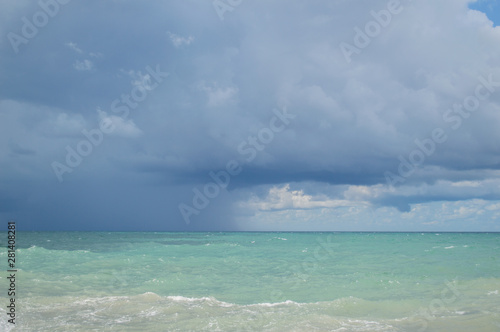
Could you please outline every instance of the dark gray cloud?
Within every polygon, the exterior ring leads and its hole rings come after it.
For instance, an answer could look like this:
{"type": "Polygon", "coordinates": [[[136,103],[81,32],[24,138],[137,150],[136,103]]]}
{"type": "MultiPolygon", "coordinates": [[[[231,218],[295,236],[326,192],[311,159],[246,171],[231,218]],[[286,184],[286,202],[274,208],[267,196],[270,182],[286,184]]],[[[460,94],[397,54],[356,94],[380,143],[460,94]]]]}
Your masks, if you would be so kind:
{"type": "MultiPolygon", "coordinates": [[[[0,182],[1,218],[18,218],[30,229],[173,230],[304,229],[405,229],[436,227],[464,229],[484,219],[488,230],[496,227],[498,191],[500,101],[500,31],[482,12],[468,9],[469,1],[287,1],[243,2],[220,17],[210,1],[135,2],[131,1],[94,1],[61,3],[57,12],[29,38],[22,31],[43,10],[38,3],[20,2],[1,5],[0,82],[0,182]],[[453,226],[428,220],[434,210],[459,202],[477,211],[453,226]],[[195,204],[198,189],[205,197],[214,173],[227,172],[233,161],[240,169],[229,177],[228,185],[195,204]],[[189,226],[179,209],[179,203],[191,207],[189,226]],[[12,33],[28,41],[13,45],[12,33]],[[340,45],[348,45],[356,51],[347,56],[340,45]]],[[[446,212],[442,220],[459,213],[446,212]]]]}

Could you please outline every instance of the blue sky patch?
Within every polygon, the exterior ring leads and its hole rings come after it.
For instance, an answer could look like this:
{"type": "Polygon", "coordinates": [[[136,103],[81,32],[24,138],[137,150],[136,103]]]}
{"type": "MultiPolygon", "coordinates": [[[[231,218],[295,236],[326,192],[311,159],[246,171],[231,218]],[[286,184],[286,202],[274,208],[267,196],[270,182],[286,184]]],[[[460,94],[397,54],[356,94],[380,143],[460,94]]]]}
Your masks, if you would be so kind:
{"type": "Polygon", "coordinates": [[[486,14],[489,19],[494,23],[494,26],[498,26],[500,23],[500,1],[496,0],[479,0],[469,5],[469,8],[480,11],[486,14]]]}

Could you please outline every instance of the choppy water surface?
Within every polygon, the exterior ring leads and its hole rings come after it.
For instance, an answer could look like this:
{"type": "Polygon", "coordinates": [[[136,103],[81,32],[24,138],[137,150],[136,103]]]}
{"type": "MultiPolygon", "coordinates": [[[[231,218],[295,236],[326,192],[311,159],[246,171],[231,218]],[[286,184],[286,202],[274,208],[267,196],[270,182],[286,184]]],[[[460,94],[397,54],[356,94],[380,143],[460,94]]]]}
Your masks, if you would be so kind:
{"type": "MultiPolygon", "coordinates": [[[[350,331],[500,331],[500,234],[474,233],[88,233],[84,232],[52,233],[18,232],[17,237],[17,320],[15,331],[350,331]]],[[[0,308],[0,330],[11,330],[5,311],[7,300],[7,271],[1,274],[0,308]]],[[[6,234],[2,232],[0,260],[5,267],[7,261],[6,234]]]]}

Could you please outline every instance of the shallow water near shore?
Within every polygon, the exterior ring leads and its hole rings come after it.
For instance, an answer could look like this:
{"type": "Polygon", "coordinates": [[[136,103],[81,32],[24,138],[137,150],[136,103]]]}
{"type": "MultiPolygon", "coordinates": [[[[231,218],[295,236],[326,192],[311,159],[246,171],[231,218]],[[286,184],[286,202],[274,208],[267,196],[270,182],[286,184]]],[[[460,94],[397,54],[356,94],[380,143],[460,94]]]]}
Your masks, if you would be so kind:
{"type": "MultiPolygon", "coordinates": [[[[29,232],[17,232],[16,327],[8,323],[5,309],[7,302],[7,271],[1,277],[1,291],[0,330],[13,331],[245,331],[500,331],[500,233],[167,233],[29,232]]],[[[7,263],[6,234],[2,234],[0,259],[7,263]]]]}

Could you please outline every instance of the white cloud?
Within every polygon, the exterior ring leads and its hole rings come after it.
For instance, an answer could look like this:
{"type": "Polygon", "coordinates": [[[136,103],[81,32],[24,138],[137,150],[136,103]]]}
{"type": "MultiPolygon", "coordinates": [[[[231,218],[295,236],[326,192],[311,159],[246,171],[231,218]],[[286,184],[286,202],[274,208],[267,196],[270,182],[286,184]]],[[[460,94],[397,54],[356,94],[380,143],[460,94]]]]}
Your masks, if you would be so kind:
{"type": "Polygon", "coordinates": [[[323,197],[315,197],[306,194],[301,190],[290,190],[290,185],[288,183],[282,187],[272,187],[269,191],[267,197],[261,200],[255,197],[242,205],[245,206],[264,211],[274,210],[297,209],[333,208],[352,205],[353,203],[347,200],[334,200],[323,197]]]}
{"type": "Polygon", "coordinates": [[[457,187],[478,187],[482,184],[478,181],[458,181],[460,182],[455,182],[451,183],[452,186],[457,187]]]}
{"type": "Polygon", "coordinates": [[[94,65],[92,61],[86,59],[82,61],[78,60],[77,59],[73,66],[76,70],[81,71],[88,71],[92,69],[94,65]]]}
{"type": "Polygon", "coordinates": [[[170,40],[174,46],[174,47],[179,48],[183,46],[187,46],[191,44],[194,40],[194,37],[191,36],[187,37],[183,37],[168,31],[167,34],[170,39],[170,40]]]}
{"type": "MultiPolygon", "coordinates": [[[[93,61],[86,59],[82,59],[84,60],[76,60],[73,65],[74,68],[79,71],[88,71],[94,68],[94,64],[93,61]]],[[[85,53],[83,51],[76,43],[72,42],[69,42],[65,44],[65,45],[76,53],[81,54],[85,53]]],[[[92,52],[88,54],[90,57],[97,58],[101,58],[103,55],[100,53],[94,53],[92,52]]]]}
{"type": "Polygon", "coordinates": [[[133,120],[129,119],[128,120],[118,116],[113,115],[109,115],[105,112],[99,109],[98,108],[99,121],[109,121],[114,125],[114,130],[109,134],[119,136],[131,138],[136,138],[142,135],[143,133],[136,125],[133,120]]]}
{"type": "Polygon", "coordinates": [[[487,210],[493,211],[500,210],[500,203],[495,203],[497,204],[492,204],[485,207],[486,211],[487,210]]]}
{"type": "Polygon", "coordinates": [[[209,107],[216,107],[224,105],[229,103],[233,101],[237,98],[238,93],[238,89],[235,87],[228,87],[222,88],[217,86],[217,84],[213,84],[213,86],[210,86],[203,82],[200,85],[200,89],[206,92],[208,98],[207,105],[209,107]]]}
{"type": "Polygon", "coordinates": [[[136,71],[137,70],[132,70],[126,71],[122,69],[121,72],[127,75],[132,78],[131,82],[132,86],[137,87],[144,90],[152,90],[152,85],[151,76],[148,74],[143,74],[140,70],[136,71]]]}
{"type": "Polygon", "coordinates": [[[392,193],[396,190],[392,187],[390,187],[380,184],[371,186],[354,185],[348,186],[348,189],[344,193],[344,197],[349,200],[354,200],[358,201],[375,199],[387,193],[392,193]]]}
{"type": "Polygon", "coordinates": [[[80,114],[75,114],[61,113],[51,122],[57,132],[58,131],[78,132],[83,129],[86,123],[82,115],[80,114]]]}
{"type": "Polygon", "coordinates": [[[81,54],[83,51],[78,47],[76,43],[70,42],[66,43],[65,45],[77,53],[81,54]]]}

